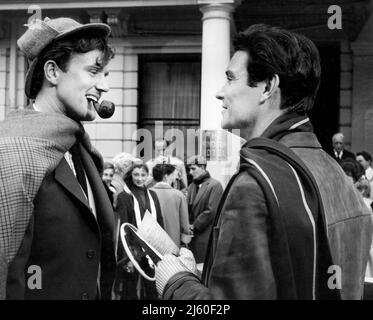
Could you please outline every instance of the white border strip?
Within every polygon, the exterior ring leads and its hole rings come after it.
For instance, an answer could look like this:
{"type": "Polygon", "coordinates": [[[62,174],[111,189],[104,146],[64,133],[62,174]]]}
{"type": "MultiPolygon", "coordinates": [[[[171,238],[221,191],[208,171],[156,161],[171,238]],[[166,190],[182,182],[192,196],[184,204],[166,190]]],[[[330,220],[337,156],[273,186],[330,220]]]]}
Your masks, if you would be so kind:
{"type": "Polygon", "coordinates": [[[310,121],[310,120],[308,117],[292,125],[289,129],[290,130],[292,130],[300,126],[301,125],[310,121]]]}
{"type": "Polygon", "coordinates": [[[279,202],[273,186],[269,178],[259,165],[253,160],[248,158],[243,158],[247,161],[256,167],[266,180],[268,184],[269,184],[272,191],[276,199],[277,204],[279,205],[279,202]]]}
{"type": "Polygon", "coordinates": [[[303,188],[300,182],[299,176],[298,175],[292,166],[288,163],[289,166],[292,170],[296,178],[301,194],[304,206],[311,222],[313,230],[314,247],[313,270],[313,286],[312,291],[314,301],[316,299],[315,294],[315,289],[316,269],[316,233],[315,222],[312,214],[304,194],[303,188]]]}
{"type": "Polygon", "coordinates": [[[14,3],[0,4],[0,10],[28,10],[29,6],[36,5],[43,9],[68,9],[77,8],[81,9],[98,8],[112,8],[141,7],[164,6],[173,6],[192,5],[196,5],[198,4],[196,0],[134,0],[130,1],[130,0],[125,1],[121,0],[114,0],[112,1],[105,1],[107,2],[99,1],[84,2],[82,1],[72,1],[59,3],[51,1],[49,2],[31,3],[27,3],[27,0],[23,3],[14,3]]]}

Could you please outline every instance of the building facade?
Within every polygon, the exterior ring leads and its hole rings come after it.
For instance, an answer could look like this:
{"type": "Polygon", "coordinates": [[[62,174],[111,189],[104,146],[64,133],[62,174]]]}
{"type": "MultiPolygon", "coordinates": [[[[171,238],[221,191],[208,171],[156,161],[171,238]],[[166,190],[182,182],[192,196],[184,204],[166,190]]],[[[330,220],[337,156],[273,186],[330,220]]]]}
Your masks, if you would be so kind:
{"type": "Polygon", "coordinates": [[[238,157],[239,139],[220,131],[221,103],[215,97],[216,92],[224,85],[226,68],[231,54],[230,40],[234,34],[255,23],[266,23],[294,30],[310,37],[320,49],[323,71],[323,77],[315,108],[311,115],[315,130],[325,149],[331,149],[331,136],[338,131],[344,132],[347,147],[355,151],[366,150],[373,153],[373,0],[296,1],[252,0],[124,0],[78,1],[34,0],[24,1],[0,1],[0,119],[4,119],[11,110],[28,107],[29,102],[24,94],[24,78],[28,63],[17,48],[16,40],[25,30],[26,26],[36,18],[68,16],[83,22],[106,22],[112,27],[111,44],[115,49],[115,57],[109,66],[109,82],[111,89],[105,98],[116,103],[116,111],[113,117],[105,120],[100,119],[84,124],[94,144],[107,160],[120,152],[130,152],[147,159],[152,157],[152,144],[157,137],[165,136],[167,140],[174,142],[175,155],[183,159],[202,150],[204,145],[209,145],[209,166],[224,183],[235,168],[238,157]],[[200,128],[207,138],[204,143],[199,143],[194,139],[202,134],[200,128]]]}

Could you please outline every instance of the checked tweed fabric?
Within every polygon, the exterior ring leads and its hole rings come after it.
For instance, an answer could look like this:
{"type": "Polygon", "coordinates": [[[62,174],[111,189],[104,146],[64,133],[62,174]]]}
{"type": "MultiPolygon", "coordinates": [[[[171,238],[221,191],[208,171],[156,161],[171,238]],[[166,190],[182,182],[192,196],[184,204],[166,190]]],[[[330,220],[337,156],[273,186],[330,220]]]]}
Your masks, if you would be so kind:
{"type": "Polygon", "coordinates": [[[0,298],[4,296],[5,292],[8,265],[12,262],[19,248],[33,212],[33,201],[45,176],[56,168],[67,150],[79,139],[90,153],[98,169],[102,169],[102,158],[96,150],[91,146],[89,138],[81,124],[72,120],[64,115],[48,113],[42,113],[31,110],[21,110],[8,115],[7,119],[0,123],[0,298]]]}
{"type": "Polygon", "coordinates": [[[0,249],[8,264],[11,262],[17,251],[26,229],[33,210],[33,200],[46,174],[57,166],[63,154],[56,152],[56,146],[50,141],[43,139],[23,137],[18,137],[14,138],[4,138],[0,140],[0,163],[2,164],[0,168],[0,201],[1,205],[0,226],[0,249]]]}

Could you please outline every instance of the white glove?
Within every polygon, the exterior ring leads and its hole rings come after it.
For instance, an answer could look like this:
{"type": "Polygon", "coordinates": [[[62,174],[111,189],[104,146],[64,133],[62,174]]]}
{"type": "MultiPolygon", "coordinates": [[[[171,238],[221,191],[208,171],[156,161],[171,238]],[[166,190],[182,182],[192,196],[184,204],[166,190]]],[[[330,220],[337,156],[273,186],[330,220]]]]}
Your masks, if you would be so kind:
{"type": "Polygon", "coordinates": [[[196,263],[192,252],[185,248],[181,248],[179,253],[179,257],[172,255],[164,255],[163,259],[157,264],[155,269],[156,287],[159,294],[162,298],[164,289],[169,280],[176,274],[182,272],[189,272],[193,273],[197,275],[196,263]]]}

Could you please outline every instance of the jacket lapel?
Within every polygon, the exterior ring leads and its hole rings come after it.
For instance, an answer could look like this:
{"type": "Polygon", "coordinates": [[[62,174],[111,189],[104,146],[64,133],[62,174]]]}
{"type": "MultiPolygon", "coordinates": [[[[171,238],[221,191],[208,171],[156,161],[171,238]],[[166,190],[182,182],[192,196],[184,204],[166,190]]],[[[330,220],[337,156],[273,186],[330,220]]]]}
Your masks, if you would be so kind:
{"type": "Polygon", "coordinates": [[[91,156],[85,148],[79,143],[79,149],[84,168],[92,190],[94,197],[97,219],[99,225],[101,242],[102,243],[101,262],[100,292],[103,299],[111,300],[111,293],[115,276],[116,264],[115,246],[117,239],[116,239],[114,214],[112,206],[97,168],[91,156]]]}
{"type": "Polygon", "coordinates": [[[62,185],[69,193],[77,199],[83,204],[87,207],[87,209],[91,211],[88,201],[84,194],[78,181],[74,175],[70,167],[64,157],[56,168],[55,173],[55,177],[56,181],[62,185]]]}
{"type": "Polygon", "coordinates": [[[114,235],[114,223],[115,225],[113,209],[106,191],[100,176],[94,163],[91,157],[86,149],[80,144],[79,149],[81,156],[84,168],[94,195],[94,199],[96,208],[97,219],[99,223],[102,233],[108,233],[114,235]]]}
{"type": "MultiPolygon", "coordinates": [[[[207,190],[209,188],[207,188],[210,182],[208,179],[207,181],[203,182],[200,187],[195,198],[193,202],[193,207],[195,207],[199,202],[203,195],[207,190]]],[[[198,188],[198,186],[195,187],[198,188]]]]}

